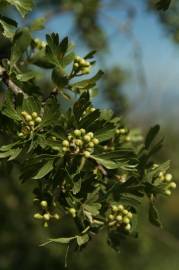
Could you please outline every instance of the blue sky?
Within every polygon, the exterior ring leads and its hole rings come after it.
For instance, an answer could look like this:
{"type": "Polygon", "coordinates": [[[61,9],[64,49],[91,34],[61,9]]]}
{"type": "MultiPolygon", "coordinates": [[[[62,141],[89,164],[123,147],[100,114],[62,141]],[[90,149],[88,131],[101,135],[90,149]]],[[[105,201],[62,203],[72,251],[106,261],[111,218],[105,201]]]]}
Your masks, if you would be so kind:
{"type": "MultiPolygon", "coordinates": [[[[168,33],[163,28],[159,22],[157,17],[151,12],[146,11],[146,7],[143,0],[128,0],[127,2],[136,8],[136,15],[132,25],[134,36],[140,46],[142,53],[142,63],[146,80],[146,86],[142,89],[137,77],[138,64],[133,56],[133,42],[118,30],[117,21],[120,25],[124,21],[125,17],[125,13],[118,7],[113,9],[103,8],[99,18],[99,22],[104,29],[109,42],[109,49],[105,54],[102,65],[104,71],[111,66],[116,65],[121,66],[129,72],[130,78],[124,87],[124,91],[128,97],[131,104],[131,115],[136,117],[143,114],[143,118],[149,119],[153,116],[155,120],[161,122],[167,119],[176,119],[179,111],[178,107],[179,97],[179,46],[177,47],[172,41],[168,33]]],[[[77,48],[77,52],[82,55],[88,51],[84,44],[80,41],[79,36],[74,31],[73,25],[74,19],[71,13],[64,13],[63,15],[57,16],[48,22],[46,30],[41,32],[40,36],[43,38],[46,32],[58,32],[63,37],[67,35],[75,42],[77,48]]],[[[106,107],[107,104],[103,101],[102,106],[106,107]]],[[[36,15],[40,16],[44,12],[39,13],[36,15]]],[[[98,104],[99,99],[95,100],[98,104]]],[[[104,0],[104,6],[107,1],[104,0]]]]}

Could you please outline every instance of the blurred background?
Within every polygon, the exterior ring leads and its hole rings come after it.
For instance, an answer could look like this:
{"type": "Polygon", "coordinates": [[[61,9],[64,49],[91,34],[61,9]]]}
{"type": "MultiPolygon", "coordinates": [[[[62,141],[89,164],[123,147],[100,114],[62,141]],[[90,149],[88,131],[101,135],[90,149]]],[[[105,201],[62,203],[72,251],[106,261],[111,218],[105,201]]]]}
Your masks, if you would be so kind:
{"type": "MultiPolygon", "coordinates": [[[[174,0],[168,11],[159,11],[155,9],[154,0],[39,0],[35,1],[36,7],[33,13],[28,16],[25,23],[28,23],[35,18],[41,17],[46,18],[46,29],[35,35],[44,40],[46,32],[58,32],[61,37],[67,36],[76,44],[76,52],[81,56],[94,49],[98,51],[96,58],[97,62],[96,69],[102,69],[106,72],[99,86],[99,94],[94,100],[94,104],[98,107],[112,108],[118,114],[122,114],[129,127],[140,128],[144,135],[149,127],[157,123],[161,124],[161,136],[165,136],[165,142],[163,150],[157,157],[158,161],[171,160],[171,170],[179,184],[179,163],[178,159],[179,151],[179,129],[178,125],[179,105],[179,0],[174,0]]],[[[71,230],[65,225],[48,229],[41,228],[38,222],[33,221],[33,201],[31,182],[23,185],[18,182],[18,170],[5,162],[0,162],[0,270],[64,269],[65,248],[58,245],[52,245],[44,247],[38,247],[43,242],[53,233],[60,236],[64,230],[71,230]]],[[[89,270],[93,269],[104,270],[126,270],[130,269],[139,270],[161,270],[179,270],[179,258],[178,254],[179,246],[179,191],[177,190],[169,200],[159,202],[161,217],[164,224],[164,230],[157,229],[148,224],[145,209],[141,209],[141,217],[139,221],[139,239],[126,242],[122,245],[120,255],[107,246],[105,235],[101,234],[84,250],[69,255],[68,265],[69,269],[89,270]]],[[[14,10],[4,10],[0,7],[3,12],[9,13],[21,23],[25,24],[14,10]]],[[[5,42],[1,39],[0,49],[2,52],[5,42]]],[[[46,83],[43,79],[42,86],[46,83]]]]}

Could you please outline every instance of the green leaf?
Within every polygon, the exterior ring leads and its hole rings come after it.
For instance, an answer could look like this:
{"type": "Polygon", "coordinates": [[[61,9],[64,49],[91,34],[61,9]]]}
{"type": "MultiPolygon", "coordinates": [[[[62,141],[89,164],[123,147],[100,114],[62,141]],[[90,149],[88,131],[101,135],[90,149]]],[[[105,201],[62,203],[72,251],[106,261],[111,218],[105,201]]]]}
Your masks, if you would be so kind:
{"type": "Polygon", "coordinates": [[[33,179],[40,179],[47,175],[47,174],[53,170],[53,164],[54,160],[50,160],[46,163],[45,163],[35,176],[34,175],[33,179]]]}
{"type": "Polygon", "coordinates": [[[68,78],[65,73],[63,69],[62,68],[58,66],[59,67],[54,68],[52,72],[52,78],[53,82],[57,85],[59,89],[63,89],[68,83],[68,78]]]}
{"type": "Polygon", "coordinates": [[[30,72],[20,73],[16,75],[17,80],[24,82],[28,81],[32,79],[36,76],[36,72],[34,71],[28,71],[30,72]]]}
{"type": "Polygon", "coordinates": [[[105,127],[103,128],[102,128],[98,131],[95,133],[95,137],[101,142],[111,139],[113,136],[114,138],[116,128],[115,130],[115,128],[105,127]]]}
{"type": "Polygon", "coordinates": [[[150,202],[149,207],[149,221],[154,225],[158,227],[162,227],[161,221],[160,221],[158,212],[155,206],[152,202],[150,202]]]}
{"type": "Polygon", "coordinates": [[[82,246],[83,245],[89,241],[89,237],[88,234],[85,234],[77,236],[76,240],[77,238],[77,242],[78,246],[82,246]]]}
{"type": "Polygon", "coordinates": [[[89,59],[93,58],[96,53],[96,50],[94,50],[90,52],[86,55],[85,55],[84,59],[89,59]]]}
{"type": "Polygon", "coordinates": [[[58,102],[57,104],[57,100],[54,98],[50,98],[52,99],[48,99],[48,100],[44,107],[44,112],[41,124],[39,125],[42,127],[51,126],[55,124],[56,122],[57,124],[57,119],[58,119],[60,114],[59,107],[60,109],[58,102]]]}
{"type": "Polygon", "coordinates": [[[5,158],[9,157],[8,161],[9,159],[9,161],[13,160],[21,153],[22,149],[21,148],[17,148],[15,149],[9,149],[8,151],[4,152],[0,152],[0,158],[5,158]]]}
{"type": "Polygon", "coordinates": [[[47,44],[45,52],[46,52],[46,56],[48,57],[48,61],[55,66],[59,67],[59,68],[64,66],[63,60],[66,53],[67,53],[68,49],[68,39],[67,37],[62,40],[60,44],[59,36],[57,33],[53,33],[50,35],[46,35],[47,44]]]}
{"type": "Polygon", "coordinates": [[[10,92],[9,92],[7,96],[2,110],[2,114],[15,121],[21,121],[21,118],[17,112],[14,107],[13,100],[13,98],[10,92]]]}
{"type": "Polygon", "coordinates": [[[109,160],[100,158],[94,155],[92,155],[92,158],[96,160],[97,163],[103,166],[108,169],[114,169],[119,168],[119,164],[116,162],[109,160]]]}
{"type": "Polygon", "coordinates": [[[31,36],[28,29],[26,28],[22,28],[24,29],[17,30],[14,37],[13,41],[13,45],[11,51],[11,57],[10,59],[11,65],[12,68],[16,63],[22,56],[27,48],[30,44],[31,40],[31,36]]]}
{"type": "Polygon", "coordinates": [[[63,58],[63,57],[67,51],[68,47],[68,37],[65,37],[61,42],[59,46],[59,50],[60,56],[57,57],[63,58]]]}
{"type": "Polygon", "coordinates": [[[33,1],[31,0],[7,0],[5,1],[12,5],[16,7],[16,9],[20,12],[21,16],[23,16],[24,17],[27,13],[31,11],[33,6],[33,1]]]}
{"type": "Polygon", "coordinates": [[[0,23],[3,29],[3,35],[7,38],[8,38],[12,39],[14,35],[17,25],[16,21],[13,20],[7,17],[3,16],[0,15],[0,23]]]}
{"type": "Polygon", "coordinates": [[[99,213],[100,207],[101,209],[101,204],[99,203],[92,203],[90,204],[84,204],[83,206],[84,210],[85,210],[91,213],[92,216],[97,216],[99,213]]]}
{"type": "Polygon", "coordinates": [[[87,92],[85,92],[81,95],[79,99],[74,105],[73,110],[76,120],[79,121],[80,117],[84,114],[83,113],[91,104],[89,100],[89,92],[85,91],[87,92]]]}
{"type": "Polygon", "coordinates": [[[50,243],[57,243],[64,244],[68,244],[77,237],[75,236],[73,237],[63,237],[59,238],[49,239],[50,240],[46,242],[40,245],[40,246],[44,246],[50,243]]]}
{"type": "Polygon", "coordinates": [[[81,188],[81,178],[79,178],[78,181],[77,181],[73,183],[73,187],[72,191],[74,195],[80,192],[81,188]]]}
{"type": "Polygon", "coordinates": [[[104,73],[104,72],[100,70],[101,71],[98,71],[96,75],[89,79],[84,80],[77,82],[73,84],[71,84],[71,88],[75,90],[77,87],[79,90],[86,89],[86,90],[92,88],[101,77],[104,73]]]}
{"type": "Polygon", "coordinates": [[[148,148],[149,148],[151,144],[157,135],[160,129],[160,127],[161,126],[157,125],[153,127],[149,130],[149,131],[146,137],[145,143],[145,147],[148,148]]]}
{"type": "Polygon", "coordinates": [[[17,108],[21,111],[19,112],[23,111],[27,111],[28,113],[37,112],[39,114],[41,110],[41,105],[40,101],[36,98],[32,96],[28,96],[30,97],[24,99],[23,101],[22,108],[17,108]]]}
{"type": "Polygon", "coordinates": [[[100,115],[100,111],[97,109],[93,112],[86,115],[88,116],[86,116],[80,120],[79,124],[81,128],[82,127],[83,129],[83,127],[87,129],[88,128],[92,125],[90,124],[94,124],[95,120],[96,120],[98,119],[100,115]]]}
{"type": "Polygon", "coordinates": [[[44,18],[38,18],[34,20],[29,27],[31,32],[36,31],[38,31],[44,29],[44,25],[46,21],[46,19],[44,18]]]}
{"type": "Polygon", "coordinates": [[[22,149],[23,148],[15,148],[17,149],[12,149],[11,152],[11,154],[8,160],[10,161],[13,160],[21,153],[22,149]]]}
{"type": "Polygon", "coordinates": [[[75,53],[73,52],[70,53],[65,56],[64,55],[63,62],[63,66],[65,67],[73,62],[75,57],[75,53]]]}
{"type": "Polygon", "coordinates": [[[159,1],[155,4],[157,9],[160,10],[166,11],[169,7],[171,2],[171,0],[161,0],[159,1]]]}

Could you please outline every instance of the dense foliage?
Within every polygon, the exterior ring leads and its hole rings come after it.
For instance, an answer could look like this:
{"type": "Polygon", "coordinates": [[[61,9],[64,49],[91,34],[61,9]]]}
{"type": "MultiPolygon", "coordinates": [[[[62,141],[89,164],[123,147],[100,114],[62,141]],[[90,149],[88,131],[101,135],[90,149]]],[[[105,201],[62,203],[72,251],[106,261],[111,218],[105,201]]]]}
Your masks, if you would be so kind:
{"type": "MultiPolygon", "coordinates": [[[[11,164],[20,167],[20,180],[24,182],[31,181],[36,185],[34,192],[34,218],[39,220],[45,228],[53,222],[59,223],[69,215],[76,226],[73,235],[50,239],[47,243],[53,242],[67,244],[72,244],[74,248],[84,246],[101,230],[106,230],[109,244],[117,250],[122,240],[128,237],[136,237],[138,213],[145,196],[149,200],[149,219],[154,225],[161,226],[156,206],[156,200],[159,195],[169,196],[176,185],[172,180],[172,175],[168,173],[169,163],[156,164],[153,156],[162,147],[162,140],[155,142],[159,129],[158,124],[149,131],[145,140],[134,130],[129,130],[122,121],[121,117],[114,115],[112,111],[94,108],[92,100],[96,92],[96,84],[103,74],[102,70],[94,74],[91,69],[95,63],[94,58],[95,52],[93,51],[81,58],[74,53],[74,47],[69,41],[67,37],[61,40],[57,33],[47,34],[45,42],[32,37],[34,31],[40,30],[43,26],[41,20],[37,20],[33,23],[24,27],[18,27],[15,21],[1,15],[0,22],[4,36],[9,40],[10,48],[10,53],[1,58],[0,73],[2,84],[5,88],[1,104],[1,112],[0,117],[1,131],[10,142],[0,147],[0,158],[8,160],[11,164]],[[48,89],[41,88],[39,83],[41,76],[48,76],[50,83],[48,89]],[[63,97],[64,105],[60,101],[63,97]]],[[[23,17],[32,7],[31,1],[14,1],[14,5],[23,17]]],[[[13,1],[3,1],[9,3],[13,4],[13,1]]]]}

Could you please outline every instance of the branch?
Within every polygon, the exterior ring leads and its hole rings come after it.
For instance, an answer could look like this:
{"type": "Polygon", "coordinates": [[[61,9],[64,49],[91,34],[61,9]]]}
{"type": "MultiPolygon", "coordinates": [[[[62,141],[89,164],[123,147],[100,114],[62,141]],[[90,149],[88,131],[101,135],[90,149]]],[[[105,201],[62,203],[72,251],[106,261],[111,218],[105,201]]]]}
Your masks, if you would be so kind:
{"type": "Polygon", "coordinates": [[[0,68],[0,76],[1,76],[4,83],[8,88],[10,88],[15,95],[22,94],[25,96],[26,96],[26,95],[21,88],[14,83],[9,77],[9,76],[6,71],[1,65],[0,68]]]}

